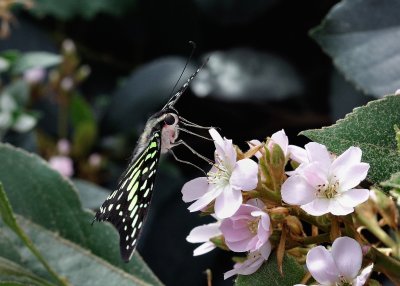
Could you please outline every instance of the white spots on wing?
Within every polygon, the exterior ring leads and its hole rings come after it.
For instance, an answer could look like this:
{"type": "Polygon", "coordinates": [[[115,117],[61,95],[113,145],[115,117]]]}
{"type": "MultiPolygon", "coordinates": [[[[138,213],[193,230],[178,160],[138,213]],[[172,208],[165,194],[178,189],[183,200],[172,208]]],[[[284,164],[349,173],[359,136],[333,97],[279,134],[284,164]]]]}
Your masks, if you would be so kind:
{"type": "Polygon", "coordinates": [[[126,220],[126,218],[123,218],[122,221],[124,224],[126,220]]]}
{"type": "Polygon", "coordinates": [[[132,239],[135,235],[137,231],[136,227],[135,229],[134,227],[132,234],[131,233],[131,237],[132,239]]]}
{"type": "Polygon", "coordinates": [[[118,196],[117,200],[118,202],[121,198],[123,194],[122,190],[119,196],[118,196]]]}
{"type": "Polygon", "coordinates": [[[125,224],[124,228],[125,232],[127,230],[127,226],[125,224]]]}
{"type": "Polygon", "coordinates": [[[129,202],[133,197],[139,185],[139,182],[137,181],[130,192],[129,192],[127,200],[129,202]]]}
{"type": "Polygon", "coordinates": [[[144,194],[143,196],[145,199],[148,195],[150,191],[150,188],[148,188],[144,194]]]}
{"type": "Polygon", "coordinates": [[[136,241],[136,240],[135,238],[131,244],[133,247],[135,245],[136,241]]]}
{"type": "Polygon", "coordinates": [[[113,204],[110,204],[108,207],[108,211],[111,211],[113,207],[113,204]]]}
{"type": "Polygon", "coordinates": [[[132,224],[132,228],[135,228],[135,225],[138,219],[138,215],[136,215],[133,220],[132,224]]]}
{"type": "Polygon", "coordinates": [[[126,236],[126,241],[130,240],[129,239],[129,235],[126,236]]]}
{"type": "Polygon", "coordinates": [[[149,167],[145,167],[142,172],[142,174],[143,174],[147,173],[149,169],[147,168],[149,167]]]}
{"type": "Polygon", "coordinates": [[[116,206],[116,210],[119,210],[121,206],[121,204],[119,204],[116,206]]]}
{"type": "Polygon", "coordinates": [[[139,230],[142,226],[142,221],[141,221],[138,226],[138,228],[139,230]]]}
{"type": "Polygon", "coordinates": [[[138,205],[136,205],[133,209],[130,215],[131,218],[133,218],[133,217],[136,213],[136,212],[138,209],[138,205]]]}
{"type": "Polygon", "coordinates": [[[128,244],[126,247],[126,250],[129,250],[130,246],[128,244]]]}
{"type": "Polygon", "coordinates": [[[146,179],[140,188],[140,190],[144,190],[146,187],[147,183],[147,179],[146,179]]]}
{"type": "Polygon", "coordinates": [[[121,210],[119,213],[119,216],[123,216],[123,212],[121,210]]]}
{"type": "Polygon", "coordinates": [[[133,209],[137,202],[138,198],[138,197],[139,196],[135,195],[132,200],[128,208],[129,212],[130,211],[133,209]]]}

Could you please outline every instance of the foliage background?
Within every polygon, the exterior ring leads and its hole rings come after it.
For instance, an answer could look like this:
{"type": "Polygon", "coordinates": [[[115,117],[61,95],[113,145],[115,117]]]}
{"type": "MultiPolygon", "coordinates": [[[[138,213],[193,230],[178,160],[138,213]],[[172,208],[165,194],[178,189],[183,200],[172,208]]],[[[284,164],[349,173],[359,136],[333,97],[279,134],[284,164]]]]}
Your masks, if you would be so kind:
{"type": "MultiPolygon", "coordinates": [[[[197,42],[197,50],[185,76],[201,63],[207,55],[211,55],[208,67],[213,70],[205,76],[199,75],[200,80],[211,90],[208,96],[196,97],[202,82],[193,84],[193,89],[183,96],[177,107],[183,117],[202,125],[220,126],[223,135],[245,148],[245,140],[262,139],[276,131],[284,128],[293,144],[303,145],[308,139],[296,136],[302,130],[329,125],[378,93],[363,85],[368,79],[362,78],[363,93],[356,90],[334,66],[331,58],[326,55],[316,41],[334,58],[336,65],[341,66],[339,49],[330,49],[330,33],[335,34],[330,21],[313,33],[314,41],[308,31],[320,24],[329,11],[339,1],[327,0],[293,1],[285,0],[268,0],[246,1],[239,0],[145,1],[124,0],[120,1],[37,0],[32,10],[17,9],[13,11],[18,21],[12,28],[10,37],[0,41],[0,50],[43,51],[58,53],[63,40],[67,38],[74,40],[82,64],[90,66],[91,74],[77,90],[90,104],[95,116],[98,134],[90,151],[99,153],[105,158],[106,166],[91,179],[106,189],[113,189],[128,159],[147,117],[160,108],[167,99],[190,51],[189,40],[197,42]],[[238,82],[237,91],[224,87],[226,83],[238,82]],[[232,75],[226,80],[223,75],[232,75]]],[[[139,244],[138,250],[155,274],[167,285],[205,285],[205,269],[209,268],[213,271],[214,285],[231,285],[233,281],[222,281],[222,273],[232,267],[230,256],[219,249],[201,257],[192,257],[194,246],[186,242],[185,238],[191,229],[208,220],[189,213],[181,199],[180,189],[184,182],[200,174],[195,169],[178,163],[168,157],[161,164],[150,213],[139,244]]],[[[41,111],[38,128],[57,138],[54,116],[57,106],[39,105],[35,107],[41,111]]],[[[35,137],[30,134],[8,134],[5,140],[34,152],[39,152],[35,137]]],[[[74,181],[82,192],[83,204],[95,208],[105,196],[103,192],[85,196],[85,181],[74,181]]],[[[206,141],[184,135],[185,140],[199,152],[211,158],[213,146],[206,141]]],[[[179,149],[178,156],[194,162],[205,168],[209,168],[188,152],[179,149]]],[[[344,71],[355,75],[360,67],[350,65],[344,71]]],[[[388,11],[393,2],[383,0],[379,7],[388,11]]],[[[359,16],[362,22],[370,12],[362,10],[359,16]]],[[[87,176],[78,173],[77,177],[87,180],[87,176]]],[[[382,23],[383,19],[374,19],[375,23],[382,23]]],[[[364,1],[343,1],[359,4],[364,1]]],[[[380,89],[379,94],[392,92],[380,89]]],[[[373,0],[364,3],[375,5],[373,0]]]]}

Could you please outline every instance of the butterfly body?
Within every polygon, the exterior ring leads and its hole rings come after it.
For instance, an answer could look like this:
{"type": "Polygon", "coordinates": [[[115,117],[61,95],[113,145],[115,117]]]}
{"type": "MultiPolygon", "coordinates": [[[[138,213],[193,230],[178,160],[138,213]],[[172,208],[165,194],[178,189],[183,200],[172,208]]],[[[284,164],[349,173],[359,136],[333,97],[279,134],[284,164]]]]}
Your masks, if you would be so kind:
{"type": "Polygon", "coordinates": [[[167,152],[172,148],[178,139],[179,131],[179,116],[174,106],[189,84],[201,68],[199,68],[187,81],[169,100],[163,108],[148,119],[143,132],[139,138],[128,167],[122,175],[116,190],[111,193],[102,205],[95,216],[95,220],[100,221],[110,221],[118,231],[120,236],[120,249],[121,257],[127,262],[131,259],[137,244],[138,238],[148,210],[152,196],[160,155],[167,152]]]}

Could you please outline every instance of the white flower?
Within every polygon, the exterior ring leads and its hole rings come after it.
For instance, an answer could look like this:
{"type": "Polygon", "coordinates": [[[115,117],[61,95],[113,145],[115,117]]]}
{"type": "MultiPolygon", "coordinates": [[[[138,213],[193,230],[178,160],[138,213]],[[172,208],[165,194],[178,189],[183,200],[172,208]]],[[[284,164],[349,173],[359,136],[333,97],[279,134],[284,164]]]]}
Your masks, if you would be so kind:
{"type": "Polygon", "coordinates": [[[243,275],[248,275],[252,274],[258,270],[264,262],[268,259],[271,252],[271,245],[269,241],[267,241],[259,250],[252,252],[249,253],[246,260],[242,263],[237,263],[234,265],[234,269],[233,269],[229,271],[224,274],[224,279],[226,279],[230,277],[238,274],[243,275]]]}
{"type": "Polygon", "coordinates": [[[242,203],[242,195],[241,191],[248,191],[252,190],[256,187],[258,179],[258,166],[252,159],[244,159],[237,161],[236,152],[231,140],[223,139],[215,129],[210,129],[210,133],[215,143],[216,150],[215,153],[215,164],[209,172],[207,177],[203,177],[197,178],[186,183],[182,188],[183,200],[186,202],[195,201],[188,209],[192,212],[201,210],[208,206],[211,202],[215,200],[214,210],[217,217],[221,219],[232,216],[239,208],[242,203]]]}
{"type": "Polygon", "coordinates": [[[289,204],[296,205],[300,205],[303,210],[312,215],[319,216],[327,213],[331,213],[335,215],[345,215],[354,211],[354,207],[366,201],[369,196],[369,190],[355,188],[361,181],[365,179],[369,168],[369,164],[361,162],[362,150],[357,147],[351,147],[338,157],[336,159],[332,158],[324,145],[312,142],[307,144],[305,147],[308,162],[303,163],[293,172],[289,172],[290,177],[283,183],[281,191],[283,201],[289,204]]]}
{"type": "Polygon", "coordinates": [[[306,261],[307,267],[313,277],[320,285],[327,286],[347,285],[360,286],[364,285],[372,271],[373,265],[368,266],[360,273],[362,262],[362,251],[358,242],[351,238],[347,237],[340,237],[333,242],[331,250],[329,251],[322,246],[315,247],[308,252],[306,261]]]}
{"type": "Polygon", "coordinates": [[[222,234],[219,228],[220,226],[220,221],[218,221],[213,223],[202,225],[194,228],[189,234],[186,239],[189,243],[203,243],[193,251],[193,255],[196,256],[204,254],[216,248],[213,242],[210,241],[211,238],[216,237],[222,234]]]}

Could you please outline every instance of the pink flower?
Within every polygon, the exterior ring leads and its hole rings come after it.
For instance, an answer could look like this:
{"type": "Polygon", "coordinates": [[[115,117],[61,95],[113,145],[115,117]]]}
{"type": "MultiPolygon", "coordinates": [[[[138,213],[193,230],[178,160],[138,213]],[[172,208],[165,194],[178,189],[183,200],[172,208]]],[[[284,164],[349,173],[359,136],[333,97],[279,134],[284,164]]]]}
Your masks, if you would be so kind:
{"type": "Polygon", "coordinates": [[[242,204],[236,213],[232,216],[223,220],[220,228],[225,239],[225,243],[231,250],[236,252],[257,251],[267,242],[271,234],[270,227],[270,219],[268,214],[263,211],[264,205],[259,199],[251,199],[246,204],[242,204]]]}
{"type": "Polygon", "coordinates": [[[347,237],[340,237],[333,242],[331,250],[329,251],[322,246],[315,247],[308,252],[306,261],[307,267],[315,280],[322,285],[330,286],[339,285],[350,285],[361,286],[365,284],[372,270],[373,265],[368,266],[360,273],[362,261],[362,251],[358,242],[351,238],[347,237]]]}
{"type": "MultiPolygon", "coordinates": [[[[269,150],[272,150],[272,148],[274,144],[278,144],[282,150],[286,158],[286,156],[288,156],[290,149],[288,148],[292,145],[288,145],[288,138],[286,135],[284,130],[283,129],[279,131],[278,131],[273,134],[268,142],[267,146],[269,150]]],[[[248,144],[250,147],[257,146],[262,144],[259,140],[253,139],[248,144]]],[[[261,152],[259,150],[255,155],[258,159],[262,156],[261,152]]]]}
{"type": "Polygon", "coordinates": [[[25,81],[29,83],[30,84],[36,84],[40,82],[44,79],[45,75],[45,70],[42,68],[33,68],[26,71],[25,71],[23,76],[25,81]]]}
{"type": "Polygon", "coordinates": [[[300,205],[303,210],[312,215],[319,216],[330,212],[335,215],[345,215],[354,211],[354,207],[366,201],[369,196],[369,191],[365,189],[358,189],[354,188],[363,180],[365,179],[369,168],[369,164],[361,162],[362,150],[357,147],[351,147],[335,159],[331,157],[325,146],[317,143],[311,142],[306,145],[305,149],[307,153],[308,163],[303,163],[293,172],[289,172],[290,177],[283,183],[281,191],[283,201],[289,204],[296,205],[300,205]]]}
{"type": "Polygon", "coordinates": [[[258,251],[250,252],[248,255],[246,260],[242,263],[237,263],[234,265],[234,269],[233,269],[229,271],[224,274],[224,279],[226,279],[230,277],[238,274],[243,275],[248,275],[252,274],[258,270],[260,268],[264,261],[268,259],[271,252],[271,245],[269,241],[267,241],[258,251]]]}
{"type": "Polygon", "coordinates": [[[60,139],[57,143],[57,149],[60,154],[65,155],[69,154],[71,148],[70,145],[69,141],[66,139],[60,139]]]}
{"type": "Polygon", "coordinates": [[[194,250],[193,255],[196,256],[204,254],[216,248],[213,242],[210,241],[211,238],[216,237],[222,234],[219,228],[220,226],[220,221],[218,221],[213,223],[202,225],[194,228],[187,237],[186,240],[191,243],[203,243],[198,247],[194,250]]]}
{"type": "Polygon", "coordinates": [[[208,206],[211,202],[215,200],[214,208],[216,216],[221,219],[232,216],[237,211],[242,203],[242,195],[241,191],[248,191],[252,190],[256,187],[258,179],[258,167],[256,163],[250,159],[243,159],[236,162],[236,152],[231,140],[223,139],[215,129],[210,129],[210,134],[214,141],[216,149],[215,154],[215,164],[208,173],[208,177],[203,177],[197,178],[186,183],[182,188],[183,200],[186,202],[196,201],[187,208],[192,212],[201,210],[208,206]]]}
{"type": "Polygon", "coordinates": [[[57,171],[62,175],[66,177],[70,177],[72,176],[74,171],[73,168],[73,162],[70,157],[64,156],[54,156],[49,159],[49,163],[51,167],[52,168],[57,171]]]}

